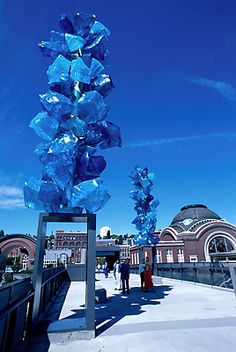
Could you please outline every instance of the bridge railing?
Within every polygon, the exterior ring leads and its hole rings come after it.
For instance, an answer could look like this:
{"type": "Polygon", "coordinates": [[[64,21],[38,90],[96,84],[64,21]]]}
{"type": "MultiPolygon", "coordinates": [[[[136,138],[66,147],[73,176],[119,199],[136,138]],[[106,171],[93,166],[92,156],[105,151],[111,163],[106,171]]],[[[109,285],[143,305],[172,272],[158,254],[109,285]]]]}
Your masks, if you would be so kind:
{"type": "MultiPolygon", "coordinates": [[[[217,286],[229,288],[233,288],[232,280],[229,268],[227,263],[213,263],[209,262],[195,263],[188,263],[158,263],[156,268],[158,276],[187,281],[198,283],[209,284],[207,285],[217,286]]],[[[131,272],[138,274],[138,265],[131,265],[131,272]]]]}
{"type": "MultiPolygon", "coordinates": [[[[28,338],[31,332],[32,315],[34,299],[34,292],[32,284],[31,277],[26,278],[21,280],[17,280],[9,284],[0,286],[0,352],[18,352],[25,351],[27,347],[28,338]]],[[[52,302],[63,282],[67,280],[67,273],[65,267],[57,267],[59,268],[48,269],[44,270],[43,274],[42,293],[42,299],[40,303],[40,314],[45,313],[52,302]]]]}

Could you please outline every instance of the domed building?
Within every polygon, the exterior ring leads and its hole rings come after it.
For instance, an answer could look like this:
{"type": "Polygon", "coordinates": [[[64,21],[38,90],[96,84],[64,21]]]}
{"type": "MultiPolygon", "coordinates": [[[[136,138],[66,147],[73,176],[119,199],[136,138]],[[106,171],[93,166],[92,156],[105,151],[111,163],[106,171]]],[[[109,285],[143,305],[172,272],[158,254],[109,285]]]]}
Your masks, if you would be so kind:
{"type": "Polygon", "coordinates": [[[236,226],[225,221],[217,214],[213,211],[209,209],[204,205],[200,204],[191,204],[181,208],[179,213],[175,216],[170,225],[162,230],[160,234],[160,241],[157,246],[157,262],[188,262],[211,261],[211,254],[224,253],[232,252],[236,250],[236,226]]]}

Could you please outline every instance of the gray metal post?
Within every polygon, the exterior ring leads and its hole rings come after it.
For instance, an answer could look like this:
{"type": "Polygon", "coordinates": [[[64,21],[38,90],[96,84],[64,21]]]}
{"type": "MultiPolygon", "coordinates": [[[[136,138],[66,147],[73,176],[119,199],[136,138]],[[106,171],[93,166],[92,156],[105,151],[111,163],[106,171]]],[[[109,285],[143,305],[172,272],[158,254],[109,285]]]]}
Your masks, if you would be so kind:
{"type": "Polygon", "coordinates": [[[232,281],[233,288],[234,290],[235,296],[236,298],[236,274],[235,270],[236,268],[235,264],[228,264],[231,277],[232,281]]]}
{"type": "Polygon", "coordinates": [[[32,316],[32,322],[34,326],[34,324],[38,316],[40,307],[41,295],[42,276],[43,268],[43,259],[45,250],[46,230],[46,224],[43,220],[44,213],[39,215],[39,219],[37,237],[36,252],[32,279],[35,293],[34,298],[34,302],[32,316]]]}
{"type": "Polygon", "coordinates": [[[89,330],[95,330],[95,277],[96,255],[96,214],[88,214],[87,231],[88,235],[87,246],[87,267],[86,274],[87,272],[86,283],[86,291],[85,296],[86,298],[85,305],[86,313],[85,311],[86,323],[86,328],[89,330]]]}
{"type": "Polygon", "coordinates": [[[155,275],[156,277],[157,273],[157,251],[156,246],[152,246],[152,267],[153,275],[155,275]]]}

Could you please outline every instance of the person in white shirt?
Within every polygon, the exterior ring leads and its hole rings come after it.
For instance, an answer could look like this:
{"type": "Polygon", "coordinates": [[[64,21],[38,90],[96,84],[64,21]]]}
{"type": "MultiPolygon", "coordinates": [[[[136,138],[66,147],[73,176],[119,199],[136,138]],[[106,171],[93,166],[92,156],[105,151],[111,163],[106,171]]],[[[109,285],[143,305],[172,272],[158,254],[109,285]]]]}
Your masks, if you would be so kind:
{"type": "Polygon", "coordinates": [[[142,259],[142,261],[139,265],[139,273],[141,281],[141,289],[143,292],[144,288],[144,277],[145,263],[145,259],[142,259]]]}

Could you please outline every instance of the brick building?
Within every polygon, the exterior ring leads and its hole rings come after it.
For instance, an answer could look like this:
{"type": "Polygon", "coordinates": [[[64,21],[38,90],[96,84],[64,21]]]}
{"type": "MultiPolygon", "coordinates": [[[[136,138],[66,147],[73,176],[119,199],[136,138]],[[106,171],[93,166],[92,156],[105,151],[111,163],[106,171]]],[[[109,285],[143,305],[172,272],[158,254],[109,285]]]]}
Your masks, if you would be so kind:
{"type": "MultiPolygon", "coordinates": [[[[209,209],[204,205],[200,204],[193,204],[182,207],[180,211],[174,218],[169,226],[164,228],[159,234],[160,238],[158,245],[156,245],[157,257],[157,262],[161,263],[184,262],[207,262],[211,261],[211,254],[220,253],[232,252],[236,251],[236,226],[224,220],[217,214],[213,211],[209,209]]],[[[131,247],[131,264],[138,264],[138,247],[131,247]]],[[[143,248],[145,256],[152,256],[152,252],[151,248],[143,248]]]]}
{"type": "Polygon", "coordinates": [[[84,262],[85,258],[85,254],[87,246],[87,233],[80,232],[74,231],[69,231],[67,232],[63,230],[56,230],[56,249],[67,249],[71,250],[71,257],[69,258],[70,262],[79,263],[84,262]]]}

